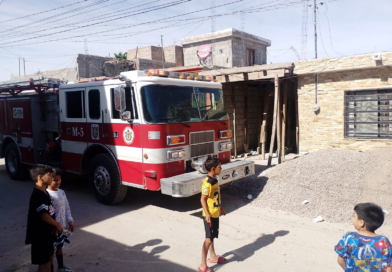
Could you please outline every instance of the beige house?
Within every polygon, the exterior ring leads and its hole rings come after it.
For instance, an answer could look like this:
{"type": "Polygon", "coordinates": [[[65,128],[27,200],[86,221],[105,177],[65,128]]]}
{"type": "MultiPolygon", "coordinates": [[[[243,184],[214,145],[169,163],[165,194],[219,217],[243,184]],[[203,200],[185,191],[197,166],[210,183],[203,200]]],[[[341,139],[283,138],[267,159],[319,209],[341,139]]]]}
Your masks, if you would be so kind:
{"type": "Polygon", "coordinates": [[[328,58],[296,62],[293,74],[298,76],[298,103],[299,125],[299,152],[310,152],[330,148],[365,151],[371,149],[392,147],[392,51],[383,53],[352,56],[333,59],[328,58]],[[318,85],[317,98],[319,109],[316,115],[313,108],[315,104],[315,74],[318,74],[318,85]]]}

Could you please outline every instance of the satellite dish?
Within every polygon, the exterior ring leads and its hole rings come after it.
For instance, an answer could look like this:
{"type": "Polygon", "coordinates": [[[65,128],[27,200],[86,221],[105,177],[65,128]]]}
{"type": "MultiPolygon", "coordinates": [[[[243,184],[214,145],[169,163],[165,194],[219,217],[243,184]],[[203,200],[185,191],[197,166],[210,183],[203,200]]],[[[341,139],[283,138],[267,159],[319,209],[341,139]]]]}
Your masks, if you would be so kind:
{"type": "Polygon", "coordinates": [[[197,52],[198,57],[202,60],[206,59],[210,54],[211,52],[211,45],[202,45],[197,52]]]}

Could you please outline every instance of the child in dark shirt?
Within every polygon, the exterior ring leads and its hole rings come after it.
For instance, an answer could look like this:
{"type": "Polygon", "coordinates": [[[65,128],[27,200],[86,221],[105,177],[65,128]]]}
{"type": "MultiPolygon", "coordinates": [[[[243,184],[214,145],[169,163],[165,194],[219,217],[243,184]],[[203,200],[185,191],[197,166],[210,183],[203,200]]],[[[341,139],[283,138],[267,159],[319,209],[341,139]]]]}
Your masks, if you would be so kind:
{"type": "Polygon", "coordinates": [[[39,265],[38,272],[51,272],[51,268],[50,263],[54,253],[54,244],[56,240],[56,234],[62,232],[62,227],[60,223],[56,222],[55,217],[55,210],[51,204],[51,200],[46,190],[47,186],[50,185],[53,180],[54,171],[51,167],[44,165],[35,165],[30,171],[30,175],[35,183],[35,187],[31,195],[29,206],[27,227],[25,244],[31,244],[31,252],[32,264],[39,265]]]}

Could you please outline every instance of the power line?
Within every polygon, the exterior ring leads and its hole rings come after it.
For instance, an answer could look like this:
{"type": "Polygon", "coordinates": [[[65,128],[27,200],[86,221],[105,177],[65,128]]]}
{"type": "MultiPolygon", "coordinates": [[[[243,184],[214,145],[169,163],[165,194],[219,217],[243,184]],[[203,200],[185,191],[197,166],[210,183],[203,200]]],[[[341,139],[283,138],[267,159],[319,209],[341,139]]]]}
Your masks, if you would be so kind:
{"type": "MultiPolygon", "coordinates": [[[[71,22],[64,25],[57,26],[53,27],[53,22],[45,20],[47,22],[36,27],[26,29],[30,32],[28,33],[23,33],[23,35],[11,35],[13,36],[6,35],[0,36],[1,37],[7,37],[11,38],[20,37],[27,35],[31,35],[32,32],[35,31],[43,32],[49,30],[51,30],[68,26],[72,26],[76,25],[93,20],[93,21],[98,19],[101,18],[106,18],[112,14],[114,14],[118,15],[119,14],[118,10],[117,12],[105,13],[105,15],[97,16],[92,19],[71,22]],[[51,27],[44,29],[40,28],[46,25],[48,25],[51,27]]],[[[71,12],[61,13],[63,14],[57,14],[56,16],[52,16],[54,20],[54,22],[56,22],[67,19],[68,20],[73,17],[76,17],[80,15],[86,16],[86,13],[90,13],[97,10],[111,6],[125,2],[129,1],[127,0],[122,0],[115,3],[113,3],[107,6],[101,6],[97,8],[89,10],[66,17],[62,18],[58,18],[61,16],[71,12]]],[[[134,5],[129,9],[127,9],[127,13],[130,10],[140,6],[142,5],[135,6],[134,5]]],[[[153,3],[154,2],[161,1],[163,0],[157,0],[152,2],[153,3]]],[[[92,7],[92,4],[91,6],[87,6],[86,8],[92,7]]],[[[40,21],[34,22],[36,23],[41,21],[43,20],[38,20],[40,21]]],[[[79,11],[81,9],[79,9],[75,11],[79,11]]],[[[144,4],[143,4],[144,7],[146,5],[144,4]]]]}
{"type": "MultiPolygon", "coordinates": [[[[294,1],[282,3],[271,5],[266,5],[275,2],[280,2],[278,1],[271,1],[271,2],[247,8],[245,11],[247,13],[252,13],[256,12],[272,10],[284,8],[288,8],[301,3],[301,1],[294,1]]],[[[112,31],[113,29],[106,30],[97,32],[66,37],[68,43],[70,38],[75,38],[99,34],[112,31]]],[[[112,36],[117,36],[120,38],[124,38],[129,36],[133,36],[147,31],[142,31],[140,32],[132,32],[131,35],[124,35],[124,33],[118,34],[109,34],[112,36]]],[[[144,25],[159,22],[174,18],[170,17],[166,18],[138,24],[130,25],[133,26],[144,25]]],[[[223,13],[215,16],[215,17],[220,16],[218,17],[237,14],[243,10],[227,13],[223,13]]],[[[4,46],[2,47],[11,47],[27,45],[32,44],[43,43],[41,42],[33,42],[35,43],[15,44],[17,45],[4,46]]],[[[200,18],[205,19],[211,18],[211,16],[205,16],[197,18],[185,19],[183,21],[188,21],[195,20],[200,18]]],[[[173,17],[183,16],[209,9],[204,9],[175,16],[173,17]]],[[[165,27],[161,27],[156,29],[155,30],[165,28],[174,27],[179,25],[177,24],[175,25],[170,25],[165,27]]],[[[108,40],[113,40],[113,37],[108,39],[91,41],[89,42],[100,42],[108,40]]],[[[240,0],[230,3],[223,4],[226,5],[238,2],[242,2],[244,0],[240,0]]],[[[139,14],[151,11],[150,9],[146,11],[141,11],[139,14]]],[[[58,41],[62,39],[53,39],[49,41],[58,41]]],[[[60,32],[50,33],[51,36],[60,32]]],[[[127,16],[136,15],[134,14],[128,14],[127,16]]],[[[14,41],[10,43],[16,43],[19,41],[14,41]]],[[[112,20],[117,20],[121,18],[116,18],[112,20]]],[[[70,41],[72,42],[82,42],[80,41],[70,41]]],[[[153,30],[149,30],[146,32],[151,32],[153,30]]],[[[117,28],[113,30],[119,30],[117,28]]],[[[102,35],[105,36],[109,36],[109,35],[102,35]]],[[[98,22],[94,24],[99,24],[98,22]]],[[[163,7],[158,8],[162,9],[163,7]]],[[[83,27],[90,26],[88,25],[83,27]]]]}
{"type": "Polygon", "coordinates": [[[145,13],[166,8],[188,2],[193,0],[178,0],[176,1],[170,2],[170,3],[158,6],[151,9],[147,9],[147,8],[141,10],[139,13],[135,14],[127,14],[126,16],[122,16],[117,18],[109,19],[107,19],[104,21],[99,22],[87,25],[77,27],[72,29],[64,30],[52,33],[44,34],[30,38],[20,39],[22,40],[11,41],[6,43],[0,44],[1,45],[13,43],[15,43],[32,39],[40,38],[53,35],[55,34],[67,32],[69,31],[87,27],[103,23],[103,22],[107,22],[121,19],[129,16],[142,14],[145,13]]]}
{"type": "Polygon", "coordinates": [[[46,21],[53,18],[57,18],[62,15],[74,12],[79,11],[82,9],[84,9],[92,6],[101,4],[111,0],[99,0],[99,1],[92,4],[87,5],[79,8],[64,12],[62,14],[58,14],[47,17],[34,22],[29,23],[22,25],[17,26],[7,30],[8,31],[0,31],[0,33],[2,33],[14,30],[26,26],[30,26],[37,23],[44,21],[46,21]]]}
{"type": "Polygon", "coordinates": [[[329,20],[329,18],[327,14],[328,8],[324,15],[326,16],[328,24],[329,33],[331,46],[333,51],[338,54],[342,56],[343,56],[345,55],[337,52],[336,51],[333,46],[331,32],[329,20]]]}
{"type": "MultiPolygon", "coordinates": [[[[41,14],[52,11],[57,10],[74,5],[76,5],[90,0],[81,0],[83,1],[75,2],[75,3],[63,6],[40,12],[34,14],[30,14],[25,16],[19,17],[16,18],[3,21],[0,21],[0,23],[3,23],[17,20],[22,19],[33,16],[41,14]]],[[[2,4],[4,0],[3,0],[0,2],[0,6],[2,4]]]]}

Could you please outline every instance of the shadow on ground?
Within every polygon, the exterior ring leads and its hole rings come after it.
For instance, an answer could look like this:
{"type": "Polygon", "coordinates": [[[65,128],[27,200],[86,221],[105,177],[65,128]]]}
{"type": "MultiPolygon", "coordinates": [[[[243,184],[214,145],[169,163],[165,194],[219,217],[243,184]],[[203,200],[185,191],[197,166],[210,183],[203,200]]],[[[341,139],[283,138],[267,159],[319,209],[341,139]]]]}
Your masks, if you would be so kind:
{"type": "MultiPolygon", "coordinates": [[[[281,237],[286,235],[290,232],[289,231],[283,230],[276,232],[272,234],[265,234],[261,236],[253,242],[247,245],[241,247],[232,251],[226,253],[221,256],[225,257],[228,261],[229,262],[242,262],[251,257],[255,254],[256,251],[273,243],[276,239],[276,238],[281,237]]],[[[210,267],[215,271],[219,269],[221,267],[223,266],[216,264],[210,267]]]]}

